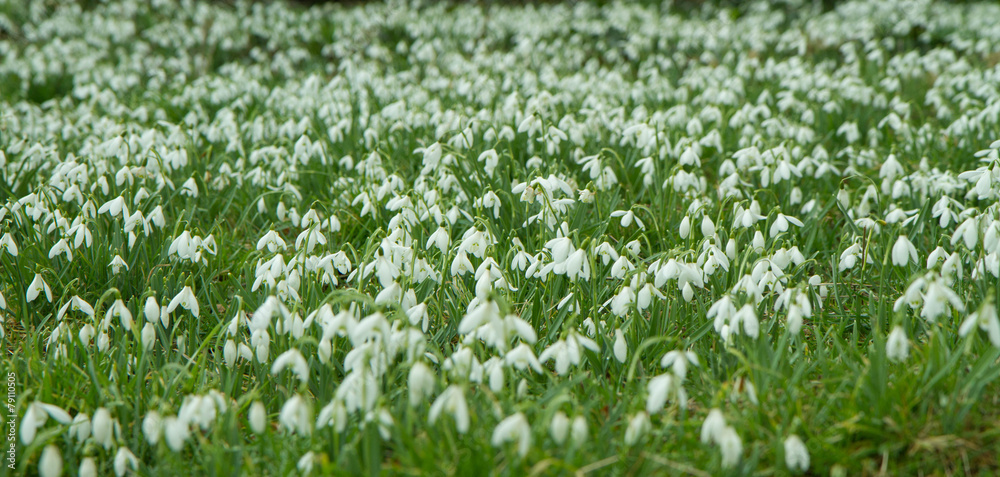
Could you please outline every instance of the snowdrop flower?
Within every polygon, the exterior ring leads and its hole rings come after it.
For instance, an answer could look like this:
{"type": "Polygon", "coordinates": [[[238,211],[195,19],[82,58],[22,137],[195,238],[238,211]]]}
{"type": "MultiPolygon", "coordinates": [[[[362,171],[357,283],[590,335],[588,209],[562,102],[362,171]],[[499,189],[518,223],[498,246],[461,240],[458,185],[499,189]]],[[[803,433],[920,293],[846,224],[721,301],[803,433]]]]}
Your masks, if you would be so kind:
{"type": "Polygon", "coordinates": [[[127,331],[131,331],[134,323],[133,316],[123,301],[119,297],[113,304],[106,313],[105,318],[105,323],[110,322],[111,318],[119,318],[123,328],[127,331]]]}
{"type": "Polygon", "coordinates": [[[611,217],[614,218],[621,217],[620,224],[622,227],[626,228],[632,225],[633,221],[641,230],[645,229],[643,222],[637,217],[632,210],[618,210],[611,213],[611,217]]]}
{"type": "Polygon", "coordinates": [[[412,366],[408,376],[409,400],[411,406],[416,407],[433,393],[435,385],[435,376],[432,370],[428,366],[421,362],[417,362],[412,366]]]}
{"type": "Polygon", "coordinates": [[[312,412],[308,402],[297,394],[286,401],[279,414],[279,425],[288,432],[302,436],[307,436],[311,434],[312,412]]]}
{"type": "Polygon", "coordinates": [[[771,238],[775,238],[780,233],[786,232],[789,228],[789,224],[802,227],[803,223],[799,220],[797,218],[778,213],[776,218],[770,228],[769,233],[771,238]]]}
{"type": "Polygon", "coordinates": [[[588,349],[596,353],[600,351],[599,346],[592,340],[575,333],[571,332],[565,339],[557,341],[551,345],[539,355],[539,361],[544,363],[554,359],[556,372],[560,375],[566,375],[569,369],[570,365],[576,366],[580,364],[582,356],[583,349],[588,349]]]}
{"type": "Polygon", "coordinates": [[[723,430],[718,440],[718,444],[722,452],[722,466],[725,468],[730,468],[739,463],[743,452],[742,442],[739,436],[732,427],[726,426],[723,430]]]}
{"type": "Polygon", "coordinates": [[[251,430],[258,436],[263,434],[266,428],[265,428],[267,421],[267,413],[263,404],[259,401],[254,401],[249,410],[248,419],[251,430]]]}
{"type": "Polygon", "coordinates": [[[995,305],[990,300],[984,304],[976,311],[970,314],[962,323],[959,330],[959,335],[963,337],[967,336],[977,325],[980,330],[985,331],[992,345],[996,347],[1000,348],[1000,322],[995,305]]]}
{"type": "Polygon", "coordinates": [[[198,198],[199,192],[197,184],[193,177],[187,180],[183,183],[181,187],[180,194],[193,198],[198,198]]]}
{"type": "Polygon", "coordinates": [[[10,233],[4,233],[2,237],[0,237],[0,245],[7,253],[13,257],[17,257],[19,253],[17,245],[14,241],[10,233]]]}
{"type": "Polygon", "coordinates": [[[302,475],[307,475],[311,473],[316,459],[314,452],[310,451],[302,456],[297,462],[296,467],[302,475]]]}
{"type": "Polygon", "coordinates": [[[279,234],[273,230],[271,230],[259,239],[256,245],[256,249],[259,251],[267,248],[268,252],[273,253],[279,250],[285,250],[286,244],[279,234]]]}
{"type": "Polygon", "coordinates": [[[522,413],[518,412],[506,418],[500,422],[494,430],[491,442],[493,446],[498,447],[502,446],[506,442],[516,441],[518,452],[521,458],[525,457],[531,446],[531,441],[532,437],[530,425],[525,417],[522,413]]]}
{"type": "Polygon", "coordinates": [[[143,433],[147,441],[151,446],[155,446],[159,442],[163,429],[163,420],[159,413],[155,411],[150,411],[142,421],[142,427],[143,433]]]}
{"type": "Polygon", "coordinates": [[[123,446],[118,448],[114,460],[114,468],[116,476],[121,477],[130,469],[134,471],[137,470],[139,464],[137,458],[127,447],[123,446]]]}
{"type": "Polygon", "coordinates": [[[470,424],[470,416],[463,389],[458,385],[453,384],[446,389],[435,401],[430,408],[428,422],[431,426],[435,423],[442,413],[447,413],[451,415],[455,421],[456,429],[461,435],[468,431],[470,424]]]}
{"type": "Polygon", "coordinates": [[[98,211],[99,214],[107,214],[112,217],[120,217],[123,219],[130,215],[125,199],[121,196],[120,196],[103,204],[98,211]]]}
{"type": "Polygon", "coordinates": [[[661,359],[661,366],[665,368],[670,367],[674,375],[682,382],[686,379],[686,375],[689,364],[699,367],[699,361],[697,355],[692,351],[684,351],[674,350],[665,354],[661,359]]]}
{"type": "Polygon", "coordinates": [[[800,438],[796,435],[792,433],[784,442],[785,462],[789,470],[793,472],[804,472],[808,470],[810,463],[810,456],[807,448],[800,438]]]}
{"type": "Polygon", "coordinates": [[[117,275],[123,267],[127,272],[129,268],[126,262],[117,254],[108,266],[112,268],[112,274],[117,275]]]}
{"type": "Polygon", "coordinates": [[[906,235],[900,235],[892,249],[891,253],[892,257],[892,261],[895,266],[905,266],[912,262],[913,263],[919,263],[917,252],[914,246],[909,240],[906,235]]]}
{"type": "Polygon", "coordinates": [[[162,427],[165,440],[169,448],[176,453],[182,451],[186,442],[190,437],[190,424],[174,416],[170,416],[163,420],[162,427]]]}
{"type": "Polygon", "coordinates": [[[672,374],[662,374],[651,379],[647,385],[647,390],[648,394],[646,408],[646,412],[650,414],[654,414],[662,410],[667,400],[669,393],[674,386],[675,378],[672,374]]]}
{"type": "Polygon", "coordinates": [[[48,302],[52,303],[52,292],[48,284],[44,280],[41,274],[36,273],[26,292],[26,300],[28,303],[32,302],[43,292],[48,302]]]}
{"type": "Polygon", "coordinates": [[[142,329],[140,337],[142,346],[144,350],[148,352],[152,349],[155,344],[156,340],[156,332],[154,327],[151,323],[147,322],[142,329]]]}
{"type": "Polygon", "coordinates": [[[81,462],[78,472],[78,477],[97,477],[97,469],[95,460],[91,457],[85,457],[81,462]]]}
{"type": "Polygon", "coordinates": [[[582,416],[578,415],[572,421],[570,434],[572,442],[579,444],[585,443],[589,435],[588,424],[586,419],[582,416]]]}
{"type": "Polygon", "coordinates": [[[901,326],[897,325],[893,329],[888,336],[886,344],[886,356],[892,361],[897,362],[901,362],[907,359],[909,352],[909,341],[904,331],[901,326]]]}
{"type": "Polygon", "coordinates": [[[52,246],[48,254],[48,258],[52,259],[56,257],[61,254],[65,255],[67,261],[72,263],[73,259],[72,251],[69,245],[65,239],[61,239],[52,246]]]}
{"type": "Polygon", "coordinates": [[[651,427],[649,416],[645,411],[640,411],[633,416],[630,420],[625,433],[624,441],[627,446],[634,446],[648,433],[651,427]]]}
{"type": "Polygon", "coordinates": [[[46,446],[42,452],[39,462],[38,469],[39,475],[42,477],[57,477],[61,476],[63,468],[63,461],[59,450],[57,446],[51,444],[46,446]]]}
{"type": "Polygon", "coordinates": [[[566,414],[561,411],[557,411],[554,415],[550,423],[550,434],[553,440],[556,444],[561,446],[565,441],[568,435],[570,427],[570,421],[566,414]]]}
{"type": "Polygon", "coordinates": [[[297,349],[292,348],[277,357],[272,365],[271,374],[276,376],[285,369],[291,368],[293,372],[303,384],[309,381],[309,366],[302,354],[297,349]]]}
{"type": "Polygon", "coordinates": [[[431,247],[435,247],[442,253],[446,253],[450,243],[450,236],[446,228],[439,226],[435,232],[429,236],[424,249],[431,249],[431,247]]]}
{"type": "Polygon", "coordinates": [[[194,317],[199,317],[199,305],[192,289],[190,286],[185,286],[169,303],[166,308],[167,313],[172,313],[179,306],[189,310],[194,317]]]}
{"type": "Polygon", "coordinates": [[[615,331],[615,340],[613,348],[614,356],[620,363],[624,363],[626,361],[627,357],[628,348],[622,331],[619,327],[615,331]]]}

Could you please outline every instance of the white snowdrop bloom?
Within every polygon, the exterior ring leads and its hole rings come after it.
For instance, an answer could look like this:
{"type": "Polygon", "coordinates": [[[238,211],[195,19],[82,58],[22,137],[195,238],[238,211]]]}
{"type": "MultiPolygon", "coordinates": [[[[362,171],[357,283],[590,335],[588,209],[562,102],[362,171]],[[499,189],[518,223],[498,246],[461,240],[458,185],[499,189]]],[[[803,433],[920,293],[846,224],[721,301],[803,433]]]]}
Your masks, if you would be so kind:
{"type": "Polygon", "coordinates": [[[807,471],[810,465],[810,456],[807,448],[801,439],[797,435],[793,434],[788,436],[784,442],[785,462],[788,469],[794,472],[803,472],[807,471]]]}
{"type": "Polygon", "coordinates": [[[163,429],[163,420],[159,413],[155,411],[149,411],[142,422],[142,431],[147,441],[151,446],[155,446],[159,441],[162,435],[163,429]]]}
{"type": "Polygon", "coordinates": [[[196,182],[193,177],[187,180],[183,183],[181,187],[180,194],[193,198],[197,198],[199,194],[199,190],[196,182]]]}
{"type": "Polygon", "coordinates": [[[621,289],[606,305],[610,302],[612,313],[616,316],[625,316],[636,301],[636,295],[629,286],[623,286],[621,289]]]}
{"type": "Polygon", "coordinates": [[[707,444],[718,441],[724,428],[726,427],[726,422],[721,410],[714,408],[710,410],[710,411],[702,425],[700,435],[700,439],[702,443],[707,444]]]}
{"type": "Polygon", "coordinates": [[[491,442],[493,446],[498,447],[502,446],[505,442],[516,442],[518,453],[522,458],[525,457],[532,444],[532,437],[531,428],[527,420],[523,414],[518,412],[502,420],[495,428],[492,437],[491,442]]]}
{"type": "Polygon", "coordinates": [[[280,411],[278,420],[281,428],[293,434],[297,434],[301,436],[307,436],[311,434],[312,428],[312,412],[311,407],[307,401],[297,394],[287,400],[280,411]]]}
{"type": "Polygon", "coordinates": [[[293,372],[302,383],[308,382],[310,373],[308,364],[303,355],[297,349],[292,348],[278,356],[274,361],[271,370],[271,374],[276,376],[286,369],[291,369],[293,372]]]}
{"type": "Polygon", "coordinates": [[[633,446],[639,443],[642,438],[650,431],[651,427],[649,416],[645,411],[640,411],[631,418],[625,432],[624,441],[627,446],[633,446]]]}
{"type": "Polygon", "coordinates": [[[474,270],[474,268],[465,251],[463,250],[459,250],[452,262],[450,272],[452,276],[462,276],[474,270]]]}
{"type": "Polygon", "coordinates": [[[901,326],[897,325],[891,331],[887,338],[886,345],[886,355],[891,361],[898,362],[904,361],[908,358],[909,352],[909,341],[904,331],[901,326]]]}
{"type": "Polygon", "coordinates": [[[762,233],[758,230],[757,232],[756,230],[752,239],[751,244],[753,251],[758,254],[762,254],[764,252],[766,243],[762,233]]]}
{"type": "Polygon", "coordinates": [[[561,411],[557,411],[553,416],[549,426],[550,435],[557,445],[562,446],[568,436],[570,428],[570,421],[566,414],[561,411]]]}
{"type": "Polygon", "coordinates": [[[105,314],[105,319],[104,323],[109,323],[112,318],[117,318],[120,320],[121,324],[126,331],[131,331],[134,324],[133,316],[123,301],[119,297],[112,305],[105,314]]]}
{"type": "Polygon", "coordinates": [[[716,232],[716,228],[715,224],[707,214],[703,218],[701,225],[701,231],[704,237],[710,237],[714,236],[716,232]]]}
{"type": "Polygon", "coordinates": [[[945,314],[948,310],[949,304],[952,309],[960,312],[964,310],[964,304],[960,296],[956,293],[941,279],[935,279],[927,284],[926,289],[922,297],[923,306],[921,310],[920,316],[924,318],[929,322],[934,323],[941,316],[945,314]]]}
{"type": "Polygon", "coordinates": [[[689,216],[684,216],[680,223],[678,227],[678,232],[679,236],[683,239],[687,239],[690,235],[691,228],[691,224],[689,216]]]}
{"type": "Polygon", "coordinates": [[[270,253],[274,253],[279,250],[286,250],[286,244],[279,234],[273,230],[270,230],[260,238],[256,245],[256,249],[259,251],[266,248],[270,253]]]}
{"type": "Polygon", "coordinates": [[[660,365],[665,368],[670,368],[675,376],[682,382],[686,379],[687,370],[689,365],[699,366],[699,361],[697,355],[692,351],[687,351],[673,350],[665,354],[661,359],[660,365]]]}
{"type": "Polygon", "coordinates": [[[802,227],[803,223],[799,220],[797,218],[778,213],[776,218],[769,230],[770,237],[774,238],[780,233],[786,232],[789,228],[789,224],[802,227]]]}
{"type": "Polygon", "coordinates": [[[913,263],[919,263],[919,259],[915,248],[906,235],[900,235],[893,247],[891,252],[893,264],[897,266],[905,266],[912,262],[913,263]]]}
{"type": "Polygon", "coordinates": [[[731,321],[731,325],[734,330],[739,329],[741,325],[743,333],[752,338],[757,339],[759,332],[759,323],[755,307],[749,304],[746,304],[734,315],[731,321]]]}
{"type": "Polygon", "coordinates": [[[976,311],[970,314],[962,323],[959,330],[959,335],[965,337],[977,327],[981,330],[986,332],[991,344],[995,347],[1000,348],[1000,318],[998,318],[997,310],[995,306],[991,301],[987,301],[976,311]]]}
{"type": "Polygon", "coordinates": [[[570,433],[571,441],[577,445],[582,444],[587,441],[589,434],[588,424],[586,418],[578,414],[572,421],[570,433]]]}
{"type": "Polygon", "coordinates": [[[0,237],[0,245],[7,253],[13,257],[18,257],[19,251],[16,243],[13,239],[10,233],[9,233],[4,233],[2,237],[0,237]]]}
{"type": "Polygon", "coordinates": [[[170,449],[176,453],[182,451],[187,441],[190,437],[190,424],[174,416],[169,416],[164,419],[162,425],[164,439],[170,449]]]}
{"type": "Polygon", "coordinates": [[[117,477],[123,477],[130,469],[134,471],[138,470],[139,462],[136,456],[125,446],[120,446],[115,455],[113,468],[117,477]]]}
{"type": "Polygon", "coordinates": [[[435,247],[442,253],[446,253],[450,244],[450,236],[448,230],[439,226],[435,232],[429,236],[424,249],[430,250],[432,246],[435,247]]]}
{"type": "Polygon", "coordinates": [[[296,467],[299,472],[303,475],[308,475],[312,472],[316,457],[313,451],[309,451],[302,456],[297,462],[296,467]]]}
{"type": "Polygon", "coordinates": [[[73,419],[70,425],[69,432],[71,436],[75,438],[77,442],[82,442],[91,436],[91,422],[89,416],[84,413],[78,413],[73,419]]]}
{"type": "Polygon", "coordinates": [[[49,251],[48,256],[49,259],[52,259],[56,257],[61,254],[65,255],[67,261],[72,263],[73,259],[73,255],[72,250],[68,243],[65,239],[61,239],[52,246],[49,251]]]}
{"type": "Polygon", "coordinates": [[[40,294],[44,293],[46,299],[50,304],[52,301],[52,292],[49,286],[40,274],[36,273],[32,281],[29,285],[26,292],[26,301],[29,303],[33,302],[40,294]]]}
{"type": "Polygon", "coordinates": [[[435,387],[435,376],[432,370],[425,364],[421,362],[417,362],[412,366],[408,376],[409,399],[410,405],[415,407],[426,400],[433,392],[435,387]]]}
{"type": "Polygon", "coordinates": [[[126,262],[117,254],[111,262],[110,262],[109,266],[112,270],[113,275],[118,275],[123,268],[127,271],[129,268],[126,262]]]}
{"type": "Polygon", "coordinates": [[[500,319],[500,312],[498,304],[491,300],[487,300],[480,303],[468,312],[459,323],[458,332],[464,334],[470,333],[479,327],[500,319]]]}
{"type": "Polygon", "coordinates": [[[78,472],[78,477],[97,477],[97,470],[96,461],[91,457],[86,457],[82,459],[78,472]]]}
{"type": "Polygon", "coordinates": [[[627,344],[625,340],[624,335],[621,329],[618,327],[615,331],[615,340],[613,348],[614,355],[616,359],[621,363],[625,362],[627,358],[628,349],[627,344]]]}
{"type": "Polygon", "coordinates": [[[523,342],[509,351],[504,357],[505,364],[521,371],[528,369],[529,367],[536,372],[541,373],[543,369],[539,360],[535,355],[531,347],[523,342]]]}
{"type": "Polygon", "coordinates": [[[453,384],[446,389],[434,402],[430,409],[428,423],[433,426],[442,413],[446,413],[452,416],[455,422],[456,429],[461,435],[468,431],[470,424],[470,416],[463,388],[458,385],[453,384]]]}
{"type": "Polygon", "coordinates": [[[121,196],[116,197],[116,198],[104,203],[98,210],[98,214],[107,214],[112,217],[119,217],[124,219],[130,215],[125,199],[121,196]]]}
{"type": "Polygon", "coordinates": [[[199,315],[200,311],[198,302],[191,287],[186,285],[169,303],[166,309],[167,313],[173,313],[175,309],[179,306],[184,308],[191,312],[192,315],[197,318],[199,315]]]}
{"type": "Polygon", "coordinates": [[[154,327],[152,323],[147,322],[142,329],[140,337],[142,346],[145,351],[151,351],[156,342],[156,332],[154,327]]]}
{"type": "Polygon", "coordinates": [[[257,435],[261,435],[265,432],[267,423],[267,412],[263,404],[259,401],[254,401],[252,405],[250,406],[248,414],[248,420],[251,430],[257,435]]]}
{"type": "Polygon", "coordinates": [[[621,217],[620,221],[620,225],[626,228],[630,227],[634,222],[639,229],[644,230],[645,227],[642,221],[636,216],[632,210],[619,210],[611,213],[611,217],[614,218],[621,217]]]}
{"type": "Polygon", "coordinates": [[[722,466],[725,468],[730,468],[738,464],[742,457],[743,448],[741,439],[734,429],[727,425],[722,431],[717,441],[722,453],[722,466]]]}
{"type": "Polygon", "coordinates": [[[655,414],[662,410],[667,400],[669,394],[674,385],[675,377],[671,374],[662,374],[650,379],[647,385],[648,396],[647,397],[646,412],[650,414],[655,414]]]}
{"type": "Polygon", "coordinates": [[[63,463],[61,454],[57,446],[50,444],[43,449],[38,466],[38,472],[41,477],[57,477],[61,476],[63,469],[63,463]]]}

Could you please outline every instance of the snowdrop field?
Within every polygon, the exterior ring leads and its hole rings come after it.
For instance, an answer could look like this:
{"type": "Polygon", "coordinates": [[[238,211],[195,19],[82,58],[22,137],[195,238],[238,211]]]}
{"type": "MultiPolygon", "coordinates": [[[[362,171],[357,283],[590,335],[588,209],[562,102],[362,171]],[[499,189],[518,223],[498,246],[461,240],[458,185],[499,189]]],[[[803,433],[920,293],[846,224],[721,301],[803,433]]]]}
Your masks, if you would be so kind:
{"type": "Polygon", "coordinates": [[[139,0],[77,2],[0,0],[0,283],[5,475],[832,475],[992,475],[1000,471],[1000,7],[992,2],[951,4],[920,0],[836,2],[834,9],[806,0],[742,3],[737,7],[696,3],[367,3],[351,5],[139,0]]]}

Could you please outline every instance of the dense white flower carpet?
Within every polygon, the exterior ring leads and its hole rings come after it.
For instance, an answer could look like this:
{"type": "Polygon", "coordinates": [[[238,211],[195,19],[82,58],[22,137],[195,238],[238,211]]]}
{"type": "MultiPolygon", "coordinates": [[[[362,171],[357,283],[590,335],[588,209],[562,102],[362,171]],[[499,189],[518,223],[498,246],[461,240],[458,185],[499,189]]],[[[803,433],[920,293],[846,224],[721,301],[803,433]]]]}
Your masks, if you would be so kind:
{"type": "Polygon", "coordinates": [[[312,474],[587,475],[899,475],[996,473],[1000,420],[1000,204],[1000,5],[903,1],[811,2],[752,2],[726,8],[693,2],[519,5],[370,3],[350,6],[144,0],[63,2],[0,0],[0,310],[6,390],[4,472],[44,475],[312,474]]]}

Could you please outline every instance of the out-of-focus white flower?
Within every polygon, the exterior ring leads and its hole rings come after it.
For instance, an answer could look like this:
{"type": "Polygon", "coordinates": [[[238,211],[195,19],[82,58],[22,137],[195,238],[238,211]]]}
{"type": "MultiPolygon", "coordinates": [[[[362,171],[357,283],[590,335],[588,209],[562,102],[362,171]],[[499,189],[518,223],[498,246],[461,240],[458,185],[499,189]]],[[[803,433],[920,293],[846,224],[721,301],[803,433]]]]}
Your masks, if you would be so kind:
{"type": "Polygon", "coordinates": [[[432,405],[429,412],[429,424],[433,425],[443,412],[451,415],[455,421],[457,431],[462,434],[468,431],[470,424],[470,416],[463,388],[458,385],[453,384],[446,389],[435,401],[432,405]]]}
{"type": "Polygon", "coordinates": [[[256,401],[250,406],[248,419],[251,430],[257,435],[260,435],[264,433],[267,420],[267,413],[263,404],[259,401],[256,401]]]}
{"type": "Polygon", "coordinates": [[[287,368],[291,368],[294,373],[302,383],[308,382],[309,376],[309,366],[303,355],[297,349],[292,348],[278,356],[272,365],[271,374],[276,375],[287,368]]]}
{"type": "Polygon", "coordinates": [[[624,439],[626,446],[634,446],[648,433],[651,427],[649,416],[645,411],[640,411],[633,416],[630,420],[625,433],[624,439]]]}
{"type": "Polygon", "coordinates": [[[57,477],[61,476],[63,468],[63,463],[61,454],[57,446],[49,444],[43,450],[39,461],[38,470],[40,477],[57,477]]]}
{"type": "Polygon", "coordinates": [[[491,442],[496,447],[500,447],[506,442],[515,441],[517,444],[518,454],[523,458],[527,453],[531,446],[532,440],[531,428],[527,420],[523,414],[519,412],[505,418],[500,422],[494,430],[491,442]]]}
{"type": "Polygon", "coordinates": [[[91,457],[85,457],[81,462],[78,473],[78,477],[97,477],[97,470],[96,461],[91,457]]]}
{"type": "Polygon", "coordinates": [[[807,448],[801,439],[797,435],[793,434],[786,438],[784,442],[785,461],[788,469],[794,472],[805,472],[810,467],[810,456],[807,448]]]}
{"type": "Polygon", "coordinates": [[[285,402],[279,414],[279,425],[284,429],[292,433],[304,436],[310,435],[312,430],[312,411],[308,402],[297,393],[285,402]]]}
{"type": "Polygon", "coordinates": [[[911,243],[906,235],[900,235],[892,249],[891,255],[893,264],[897,266],[905,266],[912,262],[913,263],[919,263],[917,252],[913,244],[911,243]]]}
{"type": "Polygon", "coordinates": [[[621,329],[617,328],[615,331],[615,340],[613,350],[615,358],[621,363],[625,362],[627,358],[628,347],[621,329]]]}
{"type": "Polygon", "coordinates": [[[557,445],[562,445],[567,438],[570,427],[570,421],[566,414],[561,411],[557,411],[554,415],[550,423],[550,435],[557,445]]]}
{"type": "Polygon", "coordinates": [[[134,454],[125,446],[121,446],[116,453],[114,460],[114,469],[117,477],[123,477],[129,469],[136,470],[138,469],[138,460],[134,454]]]}
{"type": "Polygon", "coordinates": [[[991,300],[984,304],[976,311],[972,313],[965,319],[960,327],[959,332],[960,336],[965,337],[977,326],[981,330],[986,332],[989,339],[993,346],[1000,348],[1000,318],[998,318],[997,309],[991,300]]]}
{"type": "Polygon", "coordinates": [[[897,325],[893,329],[888,336],[886,344],[886,355],[891,361],[900,362],[904,361],[907,359],[909,351],[909,341],[904,331],[901,326],[897,325]]]}

